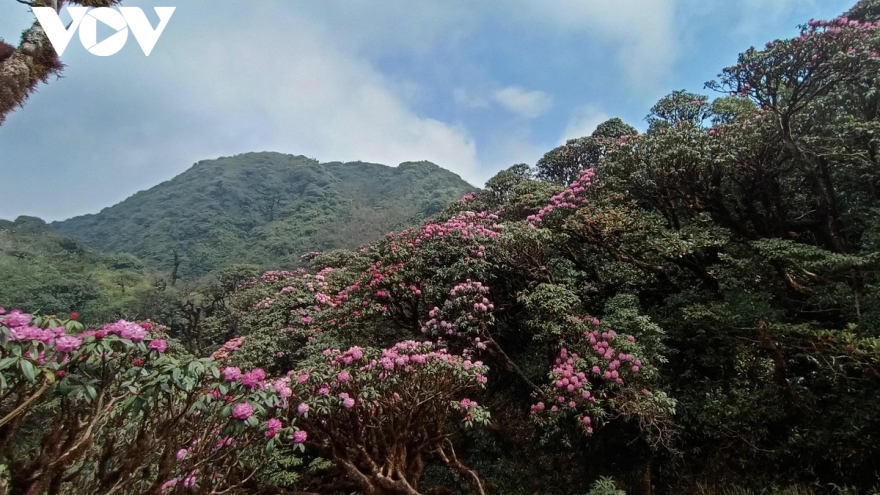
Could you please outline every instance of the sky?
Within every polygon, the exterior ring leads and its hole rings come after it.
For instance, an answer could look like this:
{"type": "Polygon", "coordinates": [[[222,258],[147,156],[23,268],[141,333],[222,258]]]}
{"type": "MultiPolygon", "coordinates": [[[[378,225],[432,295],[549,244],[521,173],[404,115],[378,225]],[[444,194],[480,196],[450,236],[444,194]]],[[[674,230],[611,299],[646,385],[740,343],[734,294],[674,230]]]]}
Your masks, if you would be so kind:
{"type": "MultiPolygon", "coordinates": [[[[29,215],[52,221],[99,211],[181,173],[198,161],[253,151],[273,151],[307,156],[323,161],[362,161],[395,165],[406,161],[431,160],[478,187],[499,171],[517,163],[533,164],[546,152],[572,138],[588,135],[604,120],[616,116],[642,130],[646,113],[660,97],[679,89],[714,96],[702,87],[750,46],[797,35],[797,26],[812,18],[833,18],[851,7],[855,0],[311,0],[125,0],[123,6],[141,7],[154,27],[158,22],[153,6],[177,7],[149,57],[145,55],[132,35],[119,53],[105,58],[90,54],[75,35],[61,58],[66,66],[60,79],[51,79],[0,127],[0,219],[29,215]]],[[[14,43],[35,18],[28,7],[13,0],[0,0],[0,37],[14,43]]],[[[99,26],[99,41],[114,31],[99,26]]]]}

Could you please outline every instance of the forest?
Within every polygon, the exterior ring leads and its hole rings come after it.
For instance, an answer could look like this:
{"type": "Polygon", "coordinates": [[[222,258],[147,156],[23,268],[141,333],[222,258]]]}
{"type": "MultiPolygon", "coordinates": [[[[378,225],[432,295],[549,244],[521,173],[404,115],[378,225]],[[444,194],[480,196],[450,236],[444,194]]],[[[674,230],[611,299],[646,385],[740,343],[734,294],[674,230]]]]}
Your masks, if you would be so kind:
{"type": "Polygon", "coordinates": [[[863,0],[838,18],[805,22],[798,36],[747,49],[699,93],[675,90],[650,107],[644,133],[618,118],[607,120],[592,133],[547,152],[536,164],[514,164],[475,190],[449,172],[425,161],[391,168],[370,164],[324,164],[302,157],[263,152],[198,163],[185,174],[96,214],[51,224],[29,217],[0,222],[0,438],[0,494],[167,494],[364,495],[525,494],[871,495],[880,493],[880,55],[880,0],[863,0]],[[174,198],[174,217],[160,209],[162,197],[174,198]]]}

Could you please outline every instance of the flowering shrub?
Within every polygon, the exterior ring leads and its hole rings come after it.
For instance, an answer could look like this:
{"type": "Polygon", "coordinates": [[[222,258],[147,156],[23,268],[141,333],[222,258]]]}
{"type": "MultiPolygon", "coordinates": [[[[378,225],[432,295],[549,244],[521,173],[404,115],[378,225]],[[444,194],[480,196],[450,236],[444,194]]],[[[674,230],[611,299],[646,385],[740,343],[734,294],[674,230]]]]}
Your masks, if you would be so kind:
{"type": "Polygon", "coordinates": [[[276,417],[286,402],[263,382],[265,377],[255,370],[236,380],[225,379],[214,360],[170,356],[160,328],[122,320],[95,330],[85,330],[76,322],[14,311],[0,318],[0,439],[4,463],[10,467],[11,483],[29,493],[55,492],[72,493],[94,492],[165,493],[191,489],[202,491],[240,488],[258,468],[252,456],[281,440],[284,425],[276,417]],[[43,421],[48,412],[53,421],[43,421]]]}
{"type": "Polygon", "coordinates": [[[435,453],[450,468],[462,475],[481,492],[483,487],[477,474],[458,459],[450,439],[458,420],[467,425],[488,425],[489,413],[466,395],[484,387],[487,368],[483,363],[450,353],[433,342],[404,341],[382,350],[354,347],[347,350],[327,349],[314,366],[290,373],[275,386],[289,392],[291,402],[297,405],[288,409],[288,421],[295,427],[294,442],[302,448],[313,449],[332,461],[366,493],[417,493],[427,454],[435,453]]]}
{"type": "Polygon", "coordinates": [[[550,434],[559,430],[561,421],[568,419],[584,433],[590,435],[610,415],[619,413],[636,417],[641,421],[650,421],[657,417],[669,416],[673,411],[674,402],[667,401],[662,393],[658,400],[646,387],[648,380],[639,379],[645,365],[639,355],[643,351],[632,335],[620,335],[613,330],[601,330],[599,319],[585,318],[589,328],[576,338],[569,341],[570,346],[560,348],[548,377],[550,381],[543,387],[541,397],[548,402],[539,401],[530,407],[532,418],[550,434]]]}
{"type": "Polygon", "coordinates": [[[587,203],[584,193],[590,188],[596,170],[592,168],[588,168],[580,171],[576,179],[568,186],[560,192],[552,196],[548,204],[540,209],[536,214],[527,217],[527,221],[532,225],[538,225],[543,221],[544,217],[556,210],[575,210],[580,206],[587,203]]]}

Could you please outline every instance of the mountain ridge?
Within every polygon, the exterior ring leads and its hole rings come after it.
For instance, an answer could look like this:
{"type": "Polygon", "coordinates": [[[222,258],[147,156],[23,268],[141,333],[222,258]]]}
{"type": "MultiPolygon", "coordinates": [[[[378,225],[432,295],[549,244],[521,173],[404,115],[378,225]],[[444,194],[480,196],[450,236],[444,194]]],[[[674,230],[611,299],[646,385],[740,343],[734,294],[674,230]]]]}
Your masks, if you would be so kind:
{"type": "Polygon", "coordinates": [[[180,174],[98,212],[51,223],[52,229],[102,251],[131,253],[160,270],[173,271],[182,276],[197,277],[233,263],[246,262],[268,267],[289,267],[297,264],[302,253],[338,248],[352,248],[375,239],[389,231],[411,225],[438,212],[449,203],[476,189],[456,174],[428,161],[403,162],[396,167],[366,162],[321,162],[304,156],[269,152],[251,152],[210,160],[201,160],[180,174]]]}

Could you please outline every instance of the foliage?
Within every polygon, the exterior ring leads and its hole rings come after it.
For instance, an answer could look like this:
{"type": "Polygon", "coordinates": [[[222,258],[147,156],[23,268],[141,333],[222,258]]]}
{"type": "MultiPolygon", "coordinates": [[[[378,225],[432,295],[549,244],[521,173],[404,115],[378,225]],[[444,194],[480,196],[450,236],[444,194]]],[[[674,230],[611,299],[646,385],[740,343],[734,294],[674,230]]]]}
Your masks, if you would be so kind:
{"type": "Polygon", "coordinates": [[[276,419],[270,419],[274,411],[283,406],[283,399],[261,384],[265,375],[260,369],[249,373],[250,380],[223,380],[217,364],[211,360],[170,353],[158,327],[121,320],[97,330],[84,330],[79,322],[12,311],[0,318],[0,437],[3,464],[10,466],[9,488],[15,493],[180,493],[191,490],[242,490],[258,467],[258,456],[290,432],[276,419]]]}
{"type": "Polygon", "coordinates": [[[122,317],[147,319],[163,317],[161,308],[165,295],[161,282],[137,259],[129,255],[110,255],[97,252],[72,239],[55,233],[40,219],[20,216],[15,222],[0,221],[0,287],[0,301],[5,305],[31,311],[41,310],[46,314],[67,314],[73,311],[79,311],[83,322],[100,322],[122,317]]]}
{"type": "Polygon", "coordinates": [[[176,285],[179,278],[196,278],[236,263],[250,263],[266,268],[292,268],[300,264],[299,256],[306,252],[339,248],[352,248],[380,237],[389,231],[411,225],[435,213],[473,188],[457,176],[429,162],[407,162],[395,168],[369,163],[321,163],[305,157],[266,152],[245,154],[200,162],[179,176],[134,196],[97,214],[78,217],[51,224],[57,230],[104,252],[130,252],[168,276],[170,285],[176,285]]]}
{"type": "Polygon", "coordinates": [[[613,479],[606,477],[599,478],[592,486],[587,495],[625,495],[625,492],[616,488],[613,479]]]}

